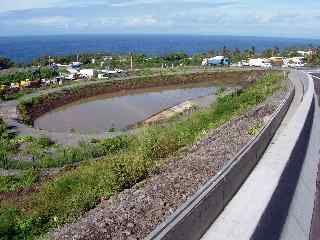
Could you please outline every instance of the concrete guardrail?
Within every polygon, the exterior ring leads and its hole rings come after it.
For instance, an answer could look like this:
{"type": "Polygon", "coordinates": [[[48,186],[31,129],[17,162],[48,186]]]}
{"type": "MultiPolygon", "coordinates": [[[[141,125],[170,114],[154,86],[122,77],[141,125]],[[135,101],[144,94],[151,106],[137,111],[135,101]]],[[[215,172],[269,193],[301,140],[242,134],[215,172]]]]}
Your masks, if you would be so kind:
{"type": "Polygon", "coordinates": [[[292,84],[290,84],[288,93],[284,100],[273,115],[271,119],[256,138],[251,141],[238,153],[236,157],[215,176],[211,179],[195,194],[186,203],[176,210],[174,214],[163,223],[156,228],[146,239],[151,240],[169,239],[180,240],[189,240],[200,239],[209,227],[219,215],[241,186],[255,166],[265,151],[285,116],[295,95],[295,90],[292,84]]]}
{"type": "Polygon", "coordinates": [[[319,136],[320,128],[320,112],[315,92],[313,79],[302,71],[292,71],[289,76],[296,88],[296,95],[284,122],[260,160],[239,190],[204,235],[201,239],[206,240],[212,239],[219,240],[246,240],[250,239],[269,240],[309,240],[312,233],[312,222],[316,197],[316,187],[317,169],[320,157],[320,140],[319,136]]]}
{"type": "Polygon", "coordinates": [[[278,239],[295,240],[308,240],[310,235],[315,198],[317,173],[317,168],[319,160],[320,138],[319,140],[320,122],[319,109],[317,100],[314,89],[314,82],[310,75],[306,75],[299,71],[305,88],[304,98],[287,128],[288,133],[284,138],[280,139],[279,148],[286,146],[286,151],[287,157],[285,166],[277,183],[276,188],[259,222],[251,239],[268,240],[278,239]],[[286,143],[290,138],[292,142],[286,143]]]}

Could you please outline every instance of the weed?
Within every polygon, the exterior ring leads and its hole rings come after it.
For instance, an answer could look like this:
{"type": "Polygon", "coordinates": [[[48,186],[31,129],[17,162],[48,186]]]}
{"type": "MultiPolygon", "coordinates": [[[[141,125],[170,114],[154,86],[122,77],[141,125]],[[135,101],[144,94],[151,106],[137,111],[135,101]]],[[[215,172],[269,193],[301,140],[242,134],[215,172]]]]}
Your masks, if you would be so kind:
{"type": "Polygon", "coordinates": [[[258,134],[261,130],[264,124],[263,125],[263,121],[258,121],[253,125],[255,126],[250,127],[248,131],[248,134],[252,136],[257,136],[258,134]]]}
{"type": "Polygon", "coordinates": [[[13,192],[23,188],[30,187],[39,180],[39,176],[40,176],[38,171],[28,170],[27,170],[20,176],[0,176],[0,192],[13,192]]]}

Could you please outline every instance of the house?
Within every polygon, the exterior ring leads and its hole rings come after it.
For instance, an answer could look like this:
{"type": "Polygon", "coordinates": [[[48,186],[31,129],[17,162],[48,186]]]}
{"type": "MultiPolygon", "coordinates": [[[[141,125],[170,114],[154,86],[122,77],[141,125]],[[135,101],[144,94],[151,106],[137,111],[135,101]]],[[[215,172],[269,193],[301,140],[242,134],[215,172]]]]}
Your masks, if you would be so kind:
{"type": "Polygon", "coordinates": [[[312,55],[313,51],[309,50],[310,51],[297,51],[298,54],[305,57],[306,56],[308,56],[312,55]]]}

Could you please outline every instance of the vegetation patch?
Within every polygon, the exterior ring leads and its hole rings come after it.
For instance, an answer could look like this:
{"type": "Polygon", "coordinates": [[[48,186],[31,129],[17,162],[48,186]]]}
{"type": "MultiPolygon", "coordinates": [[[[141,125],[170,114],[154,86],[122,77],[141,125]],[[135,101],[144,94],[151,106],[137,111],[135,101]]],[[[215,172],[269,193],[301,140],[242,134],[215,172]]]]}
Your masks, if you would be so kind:
{"type": "Polygon", "coordinates": [[[40,176],[38,171],[37,171],[30,169],[26,171],[20,176],[0,176],[0,192],[14,192],[20,189],[31,187],[34,183],[38,182],[40,176]]]}
{"type": "MultiPolygon", "coordinates": [[[[45,233],[51,229],[76,219],[99,203],[101,198],[107,198],[127,188],[131,187],[146,178],[162,164],[165,159],[177,153],[180,149],[193,143],[204,135],[210,129],[215,128],[247,111],[251,108],[261,103],[269,96],[282,87],[283,74],[274,72],[268,74],[248,87],[231,95],[225,95],[221,94],[216,103],[208,109],[192,114],[190,118],[175,122],[171,122],[165,126],[153,126],[145,129],[137,135],[117,138],[113,140],[105,140],[96,144],[86,144],[81,147],[92,147],[92,152],[105,154],[104,159],[99,161],[83,161],[78,168],[70,171],[43,185],[39,191],[31,195],[22,203],[17,203],[10,201],[2,201],[0,207],[0,236],[4,239],[30,239],[45,233]]],[[[77,155],[71,159],[88,157],[86,151],[78,152],[72,152],[66,156],[77,155]]]]}
{"type": "Polygon", "coordinates": [[[56,70],[48,68],[49,67],[42,67],[44,68],[30,69],[11,72],[4,74],[0,74],[0,84],[9,85],[12,83],[18,83],[27,79],[33,80],[45,78],[52,78],[58,76],[59,74],[56,70]]]}
{"type": "Polygon", "coordinates": [[[261,120],[259,121],[257,121],[254,126],[253,126],[248,130],[248,134],[252,136],[257,136],[260,131],[264,125],[263,121],[261,120]]]}

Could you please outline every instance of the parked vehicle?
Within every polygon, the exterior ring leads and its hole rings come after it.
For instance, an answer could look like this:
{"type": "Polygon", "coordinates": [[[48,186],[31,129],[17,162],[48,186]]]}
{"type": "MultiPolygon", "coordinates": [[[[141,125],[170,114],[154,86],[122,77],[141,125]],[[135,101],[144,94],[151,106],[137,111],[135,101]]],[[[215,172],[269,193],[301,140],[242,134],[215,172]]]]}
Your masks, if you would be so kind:
{"type": "Polygon", "coordinates": [[[100,73],[102,74],[98,74],[98,79],[109,79],[109,75],[106,73],[100,73]]]}
{"type": "Polygon", "coordinates": [[[72,68],[80,68],[82,64],[81,62],[72,62],[71,65],[72,68]]]}
{"type": "Polygon", "coordinates": [[[283,57],[272,57],[268,59],[271,61],[271,62],[273,66],[282,66],[284,64],[284,60],[283,57]]]}
{"type": "Polygon", "coordinates": [[[242,66],[250,66],[249,62],[248,62],[244,60],[242,60],[241,63],[242,66]]]}
{"type": "Polygon", "coordinates": [[[66,78],[64,79],[69,80],[76,80],[76,74],[70,74],[64,77],[66,78]]]}
{"type": "Polygon", "coordinates": [[[249,66],[254,67],[270,68],[272,67],[272,65],[269,60],[260,58],[256,58],[258,59],[249,59],[249,66]]]}
{"type": "Polygon", "coordinates": [[[21,81],[20,84],[21,89],[22,88],[26,88],[31,86],[31,81],[28,79],[24,80],[26,81],[21,81]]]}
{"type": "Polygon", "coordinates": [[[208,66],[206,65],[213,66],[219,66],[217,65],[226,66],[230,66],[231,62],[230,59],[224,56],[218,56],[211,58],[207,58],[203,59],[202,64],[202,66],[208,66]]]}
{"type": "Polygon", "coordinates": [[[283,67],[293,67],[291,68],[298,67],[303,67],[305,66],[304,59],[303,57],[295,57],[287,59],[286,60],[285,58],[283,67]]]}

